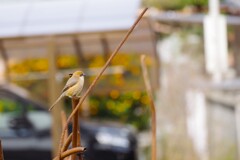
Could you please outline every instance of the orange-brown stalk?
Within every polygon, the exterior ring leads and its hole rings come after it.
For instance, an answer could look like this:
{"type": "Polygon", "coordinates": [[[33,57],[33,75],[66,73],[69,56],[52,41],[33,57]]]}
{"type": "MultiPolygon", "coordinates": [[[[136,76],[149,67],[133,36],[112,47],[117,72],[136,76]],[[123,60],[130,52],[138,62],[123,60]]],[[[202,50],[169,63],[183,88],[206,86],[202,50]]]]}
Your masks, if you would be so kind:
{"type": "MultiPolygon", "coordinates": [[[[79,139],[79,143],[81,146],[81,141],[80,137],[78,140],[78,134],[79,126],[78,119],[79,115],[77,111],[73,116],[72,121],[73,119],[72,124],[72,134],[73,132],[72,141],[72,148],[74,148],[78,146],[78,141],[79,139]]],[[[79,99],[72,98],[72,110],[74,110],[76,108],[79,101],[79,99]]],[[[76,159],[76,155],[74,153],[71,157],[72,160],[75,160],[76,159]]],[[[80,155],[79,158],[79,160],[82,160],[82,155],[80,155]]]]}
{"type": "Polygon", "coordinates": [[[152,93],[153,93],[152,90],[151,86],[147,69],[145,61],[145,55],[142,55],[141,58],[141,64],[143,77],[147,94],[149,98],[151,113],[151,129],[152,133],[151,142],[152,140],[151,147],[151,158],[152,160],[156,160],[157,155],[156,148],[156,112],[153,98],[152,93]]]}
{"type": "MultiPolygon", "coordinates": [[[[72,148],[62,153],[60,159],[63,159],[71,155],[79,153],[82,153],[87,149],[83,147],[74,147],[76,148],[72,148]]],[[[60,157],[56,157],[52,160],[58,160],[59,158],[60,157]]]]}

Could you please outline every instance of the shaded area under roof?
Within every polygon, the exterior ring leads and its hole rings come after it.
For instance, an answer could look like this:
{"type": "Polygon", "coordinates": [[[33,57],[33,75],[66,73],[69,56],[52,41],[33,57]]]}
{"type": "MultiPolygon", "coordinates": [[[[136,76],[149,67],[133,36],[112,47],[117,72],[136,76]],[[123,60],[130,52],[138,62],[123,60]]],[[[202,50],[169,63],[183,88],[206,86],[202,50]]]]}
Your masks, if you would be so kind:
{"type": "MultiPolygon", "coordinates": [[[[203,23],[203,21],[205,14],[185,14],[174,12],[162,12],[164,13],[156,12],[158,13],[154,12],[156,13],[152,13],[150,17],[155,21],[171,23],[203,23]]],[[[238,16],[226,16],[227,22],[230,25],[240,25],[240,17],[238,16]]]]}
{"type": "Polygon", "coordinates": [[[1,3],[0,8],[0,38],[18,37],[31,36],[46,35],[61,34],[81,32],[93,32],[121,30],[125,30],[129,28],[133,22],[137,14],[140,4],[140,0],[131,0],[131,4],[126,0],[81,0],[66,0],[40,1],[17,2],[5,3],[1,3]]]}

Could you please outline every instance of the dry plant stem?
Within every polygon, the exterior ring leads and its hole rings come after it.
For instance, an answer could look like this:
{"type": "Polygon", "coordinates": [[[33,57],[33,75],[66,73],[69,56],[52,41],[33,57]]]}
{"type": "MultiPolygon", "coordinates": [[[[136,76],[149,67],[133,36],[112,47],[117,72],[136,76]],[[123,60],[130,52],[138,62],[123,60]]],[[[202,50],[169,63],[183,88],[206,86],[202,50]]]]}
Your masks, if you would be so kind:
{"type": "Polygon", "coordinates": [[[154,103],[152,93],[152,89],[150,83],[149,77],[147,69],[145,62],[145,55],[142,55],[141,58],[141,62],[142,72],[144,80],[145,86],[147,93],[147,94],[149,98],[151,111],[151,123],[152,135],[152,139],[151,139],[152,141],[151,146],[152,150],[151,155],[152,160],[156,160],[157,153],[156,150],[156,112],[154,103]]]}
{"type": "MultiPolygon", "coordinates": [[[[63,129],[66,124],[67,118],[65,113],[62,109],[61,113],[62,127],[63,129]]],[[[68,137],[67,138],[68,134],[67,136],[67,130],[65,131],[64,142],[66,141],[68,137]]]]}
{"type": "Polygon", "coordinates": [[[79,130],[78,133],[77,138],[78,138],[77,142],[77,146],[81,146],[81,138],[79,130]]]}
{"type": "Polygon", "coordinates": [[[66,140],[62,148],[61,152],[63,152],[67,150],[72,140],[72,133],[71,133],[66,140]]]}
{"type": "MultiPolygon", "coordinates": [[[[90,92],[102,75],[103,73],[106,69],[112,60],[118,52],[127,39],[134,29],[143,16],[147,10],[149,8],[145,8],[138,17],[135,22],[129,30],[124,38],[117,47],[111,55],[105,64],[100,72],[91,84],[85,93],[81,98],[77,106],[72,112],[68,118],[67,123],[68,124],[70,121],[73,115],[77,112],[79,107],[81,106],[83,102],[90,92]]],[[[65,132],[63,131],[61,137],[60,142],[59,144],[61,149],[63,139],[65,132]]],[[[64,128],[65,131],[67,129],[67,125],[64,128]]],[[[59,152],[61,151],[60,149],[59,152]]]]}
{"type": "MultiPolygon", "coordinates": [[[[77,148],[73,148],[66,151],[61,154],[61,158],[59,159],[63,159],[73,154],[82,153],[87,149],[83,147],[75,147],[77,148]]],[[[59,157],[56,157],[52,160],[56,160],[60,158],[59,157]]]]}
{"type": "MultiPolygon", "coordinates": [[[[67,118],[65,113],[62,109],[61,113],[61,117],[62,127],[63,129],[66,124],[67,118]]],[[[67,138],[67,130],[64,132],[66,132],[64,137],[63,142],[66,142],[67,138]]]]}
{"type": "Polygon", "coordinates": [[[1,139],[0,141],[0,160],[4,160],[3,151],[1,143],[1,139]]]}
{"type": "MultiPolygon", "coordinates": [[[[73,148],[77,147],[78,141],[77,143],[78,139],[78,112],[77,112],[73,115],[72,122],[72,134],[73,132],[72,141],[72,148],[73,148]]],[[[79,99],[72,98],[72,110],[74,110],[76,108],[79,101],[79,99]]],[[[76,155],[74,153],[71,157],[72,160],[75,160],[76,159],[76,155]]]]}

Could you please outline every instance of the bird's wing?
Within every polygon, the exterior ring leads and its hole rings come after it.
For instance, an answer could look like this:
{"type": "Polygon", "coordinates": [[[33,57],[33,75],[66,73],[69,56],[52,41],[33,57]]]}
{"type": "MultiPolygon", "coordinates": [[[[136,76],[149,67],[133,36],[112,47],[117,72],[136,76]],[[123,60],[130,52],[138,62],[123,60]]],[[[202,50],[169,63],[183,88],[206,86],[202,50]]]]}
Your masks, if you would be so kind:
{"type": "Polygon", "coordinates": [[[64,92],[74,85],[78,82],[78,78],[72,77],[67,81],[67,82],[65,86],[62,91],[62,94],[64,92]]]}

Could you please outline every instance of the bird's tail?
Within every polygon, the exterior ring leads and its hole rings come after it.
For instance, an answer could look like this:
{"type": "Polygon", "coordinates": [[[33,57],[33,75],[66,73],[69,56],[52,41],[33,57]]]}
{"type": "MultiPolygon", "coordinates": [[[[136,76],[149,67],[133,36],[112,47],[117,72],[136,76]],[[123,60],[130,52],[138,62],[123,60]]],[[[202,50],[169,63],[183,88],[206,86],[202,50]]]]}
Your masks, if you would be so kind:
{"type": "Polygon", "coordinates": [[[53,103],[49,109],[50,112],[53,108],[53,106],[54,108],[56,104],[61,100],[64,95],[65,94],[63,94],[59,96],[57,100],[53,103]]]}

